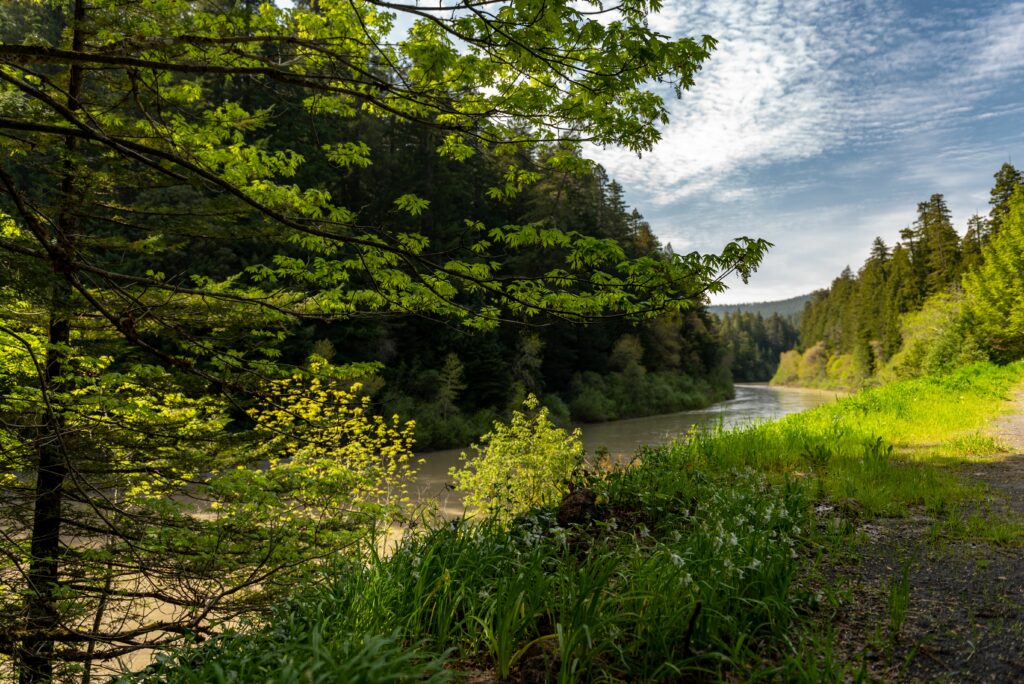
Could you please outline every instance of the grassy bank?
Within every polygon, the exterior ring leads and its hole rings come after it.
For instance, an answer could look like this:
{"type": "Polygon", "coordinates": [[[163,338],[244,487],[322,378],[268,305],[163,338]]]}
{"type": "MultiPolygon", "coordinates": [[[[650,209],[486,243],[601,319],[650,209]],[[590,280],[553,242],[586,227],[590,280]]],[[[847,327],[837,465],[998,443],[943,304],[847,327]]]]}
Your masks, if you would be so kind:
{"type": "MultiPolygon", "coordinates": [[[[918,506],[950,520],[982,491],[958,477],[956,464],[997,455],[1000,447],[981,433],[989,419],[1007,409],[1007,400],[1024,375],[1024,364],[1000,367],[980,363],[949,374],[876,388],[802,414],[740,430],[699,432],[671,446],[642,452],[634,467],[590,473],[578,483],[593,493],[576,511],[544,509],[522,515],[506,526],[493,521],[442,523],[407,540],[386,558],[370,552],[366,563],[337,562],[326,565],[322,583],[304,589],[260,625],[188,647],[135,678],[147,682],[214,682],[443,681],[482,676],[519,681],[822,680],[842,678],[844,672],[831,656],[828,638],[815,638],[809,623],[842,594],[841,580],[825,586],[806,579],[823,556],[849,547],[860,519],[900,515],[918,506]]],[[[984,534],[983,530],[952,526],[965,534],[984,534]]],[[[894,590],[894,617],[902,594],[894,590]]]]}

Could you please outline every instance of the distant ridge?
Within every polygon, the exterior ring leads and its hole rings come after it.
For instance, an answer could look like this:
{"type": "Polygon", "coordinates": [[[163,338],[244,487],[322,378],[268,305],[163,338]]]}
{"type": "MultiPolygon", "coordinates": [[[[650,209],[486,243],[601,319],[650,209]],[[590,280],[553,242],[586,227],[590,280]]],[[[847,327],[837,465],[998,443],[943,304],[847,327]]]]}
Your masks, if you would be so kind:
{"type": "Polygon", "coordinates": [[[811,299],[812,294],[803,295],[783,300],[725,305],[713,305],[706,308],[709,312],[720,315],[737,312],[746,312],[759,314],[763,317],[768,317],[777,312],[780,316],[794,318],[802,314],[805,304],[811,299]]]}

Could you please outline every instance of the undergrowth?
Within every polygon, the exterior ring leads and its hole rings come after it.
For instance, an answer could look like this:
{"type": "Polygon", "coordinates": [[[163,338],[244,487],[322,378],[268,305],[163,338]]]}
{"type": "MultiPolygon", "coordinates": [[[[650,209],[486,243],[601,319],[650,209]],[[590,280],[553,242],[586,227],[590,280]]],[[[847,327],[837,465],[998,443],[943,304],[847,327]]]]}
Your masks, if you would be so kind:
{"type": "MultiPolygon", "coordinates": [[[[134,677],[141,682],[395,682],[461,680],[467,673],[485,671],[499,680],[577,682],[717,681],[721,680],[838,681],[863,677],[863,671],[849,670],[833,652],[830,638],[815,637],[809,621],[837,599],[798,579],[826,553],[850,545],[856,518],[901,514],[916,505],[941,515],[948,529],[973,530],[975,519],[955,517],[959,505],[980,493],[957,477],[954,464],[991,456],[998,446],[980,432],[987,420],[1002,410],[1024,367],[977,364],[938,378],[924,378],[880,387],[787,419],[734,430],[697,431],[671,446],[641,451],[632,466],[587,473],[576,484],[592,494],[577,522],[560,527],[556,508],[537,508],[515,518],[442,521],[406,538],[388,556],[379,555],[370,542],[365,563],[326,562],[321,583],[301,590],[259,625],[184,647],[134,677]]],[[[905,610],[904,585],[894,579],[891,634],[898,635],[905,610]]]]}

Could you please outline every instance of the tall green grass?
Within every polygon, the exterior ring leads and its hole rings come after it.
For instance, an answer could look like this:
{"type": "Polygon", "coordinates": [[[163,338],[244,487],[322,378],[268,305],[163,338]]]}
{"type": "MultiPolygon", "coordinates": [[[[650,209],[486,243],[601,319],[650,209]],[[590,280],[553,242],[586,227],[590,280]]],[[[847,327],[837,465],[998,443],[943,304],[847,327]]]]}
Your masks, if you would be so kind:
{"type": "Polygon", "coordinates": [[[991,418],[1008,409],[1010,397],[1024,374],[1024,362],[1001,367],[985,363],[963,367],[948,374],[895,383],[871,389],[800,414],[738,430],[697,433],[671,447],[682,462],[703,464],[721,470],[747,466],[763,472],[816,479],[827,497],[871,515],[900,515],[911,505],[920,505],[931,511],[944,511],[950,506],[979,494],[979,486],[965,483],[952,465],[998,455],[1002,448],[982,431],[991,418]]]}
{"type": "Polygon", "coordinates": [[[328,562],[321,583],[300,590],[260,626],[183,648],[134,678],[144,682],[388,682],[443,681],[468,671],[489,670],[498,678],[559,682],[621,682],[749,680],[838,681],[850,675],[825,641],[808,638],[800,625],[820,604],[820,597],[796,581],[800,568],[815,561],[818,550],[843,543],[852,525],[823,524],[814,510],[825,503],[846,516],[899,514],[914,504],[941,512],[978,493],[955,475],[954,463],[990,455],[997,446],[980,432],[988,419],[999,413],[1024,373],[1024,364],[1000,368],[985,364],[964,368],[942,378],[926,378],[873,389],[807,413],[738,430],[697,432],[671,446],[641,451],[635,465],[587,478],[597,497],[594,522],[560,529],[553,509],[536,509],[506,524],[495,520],[442,522],[404,541],[386,558],[370,543],[365,563],[328,562]]]}
{"type": "Polygon", "coordinates": [[[371,555],[367,564],[338,564],[325,570],[323,584],[308,588],[271,617],[267,628],[186,649],[140,676],[144,682],[222,681],[233,670],[246,675],[241,681],[303,681],[301,672],[310,671],[315,681],[330,681],[331,673],[350,672],[353,658],[373,644],[376,653],[401,643],[411,646],[409,654],[393,668],[368,668],[358,681],[417,681],[422,677],[443,677],[438,661],[456,669],[489,668],[501,678],[526,669],[542,681],[656,681],[684,676],[718,677],[728,670],[745,667],[797,618],[800,603],[790,592],[805,534],[811,529],[811,489],[794,479],[775,486],[752,469],[723,476],[692,468],[649,480],[654,469],[676,465],[673,459],[658,464],[655,457],[645,467],[617,472],[597,484],[608,516],[587,529],[559,529],[551,511],[537,510],[506,527],[489,520],[474,524],[457,519],[404,542],[388,557],[371,555]],[[285,665],[278,675],[268,666],[276,657],[285,665]]]}

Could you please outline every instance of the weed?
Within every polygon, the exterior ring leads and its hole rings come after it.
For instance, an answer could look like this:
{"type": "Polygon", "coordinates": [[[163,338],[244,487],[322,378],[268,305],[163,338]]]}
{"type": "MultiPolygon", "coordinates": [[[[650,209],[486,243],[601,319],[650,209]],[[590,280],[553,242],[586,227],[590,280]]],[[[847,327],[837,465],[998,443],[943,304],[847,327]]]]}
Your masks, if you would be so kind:
{"type": "Polygon", "coordinates": [[[897,576],[890,578],[888,599],[887,603],[890,622],[890,634],[894,643],[898,640],[904,624],[910,600],[909,565],[904,564],[901,573],[897,576]]]}

